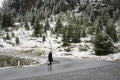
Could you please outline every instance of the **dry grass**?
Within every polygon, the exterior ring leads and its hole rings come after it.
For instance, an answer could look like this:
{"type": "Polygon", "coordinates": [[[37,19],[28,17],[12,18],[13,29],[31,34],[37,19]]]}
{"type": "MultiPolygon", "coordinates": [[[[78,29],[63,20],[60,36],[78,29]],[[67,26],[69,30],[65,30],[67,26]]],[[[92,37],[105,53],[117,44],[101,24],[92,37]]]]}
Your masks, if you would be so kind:
{"type": "Polygon", "coordinates": [[[45,54],[45,51],[41,50],[38,48],[31,48],[27,50],[22,50],[21,53],[25,53],[32,54],[40,56],[45,54]]]}

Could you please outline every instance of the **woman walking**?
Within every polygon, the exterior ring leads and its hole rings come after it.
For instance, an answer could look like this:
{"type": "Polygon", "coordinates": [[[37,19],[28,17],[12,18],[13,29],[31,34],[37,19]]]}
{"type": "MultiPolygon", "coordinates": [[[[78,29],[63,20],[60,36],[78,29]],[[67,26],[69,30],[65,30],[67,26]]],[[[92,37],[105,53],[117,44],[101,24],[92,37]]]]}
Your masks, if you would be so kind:
{"type": "Polygon", "coordinates": [[[51,50],[48,55],[48,63],[49,61],[48,65],[48,69],[52,70],[52,65],[53,59],[51,50]]]}

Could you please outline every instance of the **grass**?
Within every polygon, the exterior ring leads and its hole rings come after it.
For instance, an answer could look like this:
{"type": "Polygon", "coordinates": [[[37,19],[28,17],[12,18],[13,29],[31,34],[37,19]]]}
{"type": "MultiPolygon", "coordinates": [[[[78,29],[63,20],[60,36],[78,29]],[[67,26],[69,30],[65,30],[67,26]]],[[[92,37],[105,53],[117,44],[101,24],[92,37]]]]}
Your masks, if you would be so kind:
{"type": "Polygon", "coordinates": [[[22,53],[31,53],[35,50],[34,49],[31,49],[27,50],[23,50],[22,53]]]}
{"type": "Polygon", "coordinates": [[[23,50],[20,52],[25,53],[34,54],[38,56],[40,56],[46,53],[42,50],[37,49],[33,48],[27,50],[23,50]]]}
{"type": "Polygon", "coordinates": [[[33,63],[35,61],[33,60],[27,59],[16,57],[3,55],[0,55],[0,67],[6,67],[13,66],[17,66],[18,65],[18,61],[20,61],[20,66],[29,65],[33,63]]]}

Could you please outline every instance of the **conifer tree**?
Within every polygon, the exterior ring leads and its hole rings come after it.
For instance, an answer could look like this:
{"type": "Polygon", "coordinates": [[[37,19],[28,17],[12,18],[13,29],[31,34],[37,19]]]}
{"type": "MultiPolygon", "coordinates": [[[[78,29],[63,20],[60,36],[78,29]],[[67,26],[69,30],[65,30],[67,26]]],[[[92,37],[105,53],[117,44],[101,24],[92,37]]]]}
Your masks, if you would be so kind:
{"type": "Polygon", "coordinates": [[[13,26],[14,21],[10,15],[9,14],[5,15],[7,14],[3,14],[2,17],[2,23],[1,24],[2,28],[6,28],[12,26],[13,26]]]}
{"type": "Polygon", "coordinates": [[[94,46],[95,54],[98,55],[105,55],[109,54],[114,53],[114,46],[110,36],[106,33],[103,27],[104,25],[102,23],[103,20],[102,17],[99,17],[97,21],[98,22],[96,26],[96,32],[94,42],[94,46]]]}
{"type": "Polygon", "coordinates": [[[67,37],[70,43],[71,42],[72,42],[74,38],[75,28],[75,24],[70,24],[68,27],[68,37],[67,37]]]}
{"type": "Polygon", "coordinates": [[[63,46],[69,46],[69,41],[68,34],[69,36],[68,31],[67,27],[68,29],[67,25],[64,29],[63,34],[63,46]]]}
{"type": "Polygon", "coordinates": [[[15,40],[17,45],[20,44],[19,36],[18,38],[17,36],[15,40]]]}
{"type": "Polygon", "coordinates": [[[57,23],[56,21],[56,25],[55,32],[59,34],[60,33],[62,33],[62,30],[63,26],[61,21],[58,17],[57,23]]]}
{"type": "Polygon", "coordinates": [[[33,16],[31,20],[31,25],[33,26],[35,22],[35,16],[33,16]]]}
{"type": "Polygon", "coordinates": [[[46,40],[45,34],[43,37],[42,35],[42,41],[45,42],[46,40]]]}
{"type": "Polygon", "coordinates": [[[80,43],[80,41],[81,33],[79,32],[81,32],[79,27],[78,26],[77,24],[75,27],[75,30],[73,34],[72,41],[74,43],[80,43]]]}
{"type": "Polygon", "coordinates": [[[101,32],[103,29],[102,17],[98,17],[96,24],[96,34],[101,32]]]}
{"type": "Polygon", "coordinates": [[[7,20],[6,21],[7,16],[5,14],[2,16],[2,20],[1,27],[3,28],[7,26],[6,22],[7,20]]]}
{"type": "Polygon", "coordinates": [[[104,34],[101,30],[101,32],[95,35],[94,44],[95,55],[100,55],[98,56],[102,55],[106,55],[114,53],[114,46],[110,37],[105,33],[104,34]]]}
{"type": "Polygon", "coordinates": [[[8,32],[6,35],[6,39],[9,40],[10,40],[10,36],[8,32]]]}
{"type": "Polygon", "coordinates": [[[81,32],[82,37],[86,37],[87,36],[86,31],[85,29],[82,29],[82,34],[81,32]]]}
{"type": "Polygon", "coordinates": [[[34,26],[34,29],[33,36],[37,37],[41,37],[42,35],[42,26],[39,22],[38,20],[34,26]]]}
{"type": "Polygon", "coordinates": [[[25,26],[26,31],[27,30],[30,30],[28,23],[26,21],[25,26]]]}
{"type": "Polygon", "coordinates": [[[44,31],[46,34],[46,31],[50,29],[49,21],[47,20],[44,27],[44,31]]]}
{"type": "Polygon", "coordinates": [[[99,25],[103,24],[101,25],[104,26],[105,31],[115,43],[116,41],[117,43],[118,39],[116,29],[114,23],[115,25],[115,21],[112,19],[111,19],[109,14],[103,14],[103,16],[101,18],[101,23],[99,25]]]}
{"type": "Polygon", "coordinates": [[[70,22],[70,25],[64,28],[63,35],[63,39],[64,43],[79,43],[80,41],[80,29],[76,23],[70,22]]]}
{"type": "Polygon", "coordinates": [[[105,28],[107,34],[111,37],[114,42],[117,42],[118,40],[117,34],[114,23],[112,19],[111,19],[109,20],[108,21],[106,26],[106,30],[105,28]]]}

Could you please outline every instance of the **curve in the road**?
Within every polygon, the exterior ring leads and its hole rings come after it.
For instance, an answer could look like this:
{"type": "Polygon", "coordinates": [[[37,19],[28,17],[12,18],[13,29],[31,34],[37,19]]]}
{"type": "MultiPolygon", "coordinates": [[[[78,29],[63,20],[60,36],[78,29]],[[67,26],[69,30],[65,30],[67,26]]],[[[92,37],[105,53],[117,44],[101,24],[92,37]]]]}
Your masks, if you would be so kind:
{"type": "Polygon", "coordinates": [[[9,69],[0,70],[0,80],[12,80],[21,79],[33,77],[42,76],[48,75],[52,74],[61,73],[72,71],[87,69],[99,67],[111,65],[112,63],[113,62],[101,61],[89,60],[77,59],[61,58],[56,58],[54,59],[61,62],[57,64],[52,65],[54,66],[53,67],[52,71],[49,71],[47,67],[47,65],[38,66],[30,67],[17,68],[9,69]]]}

